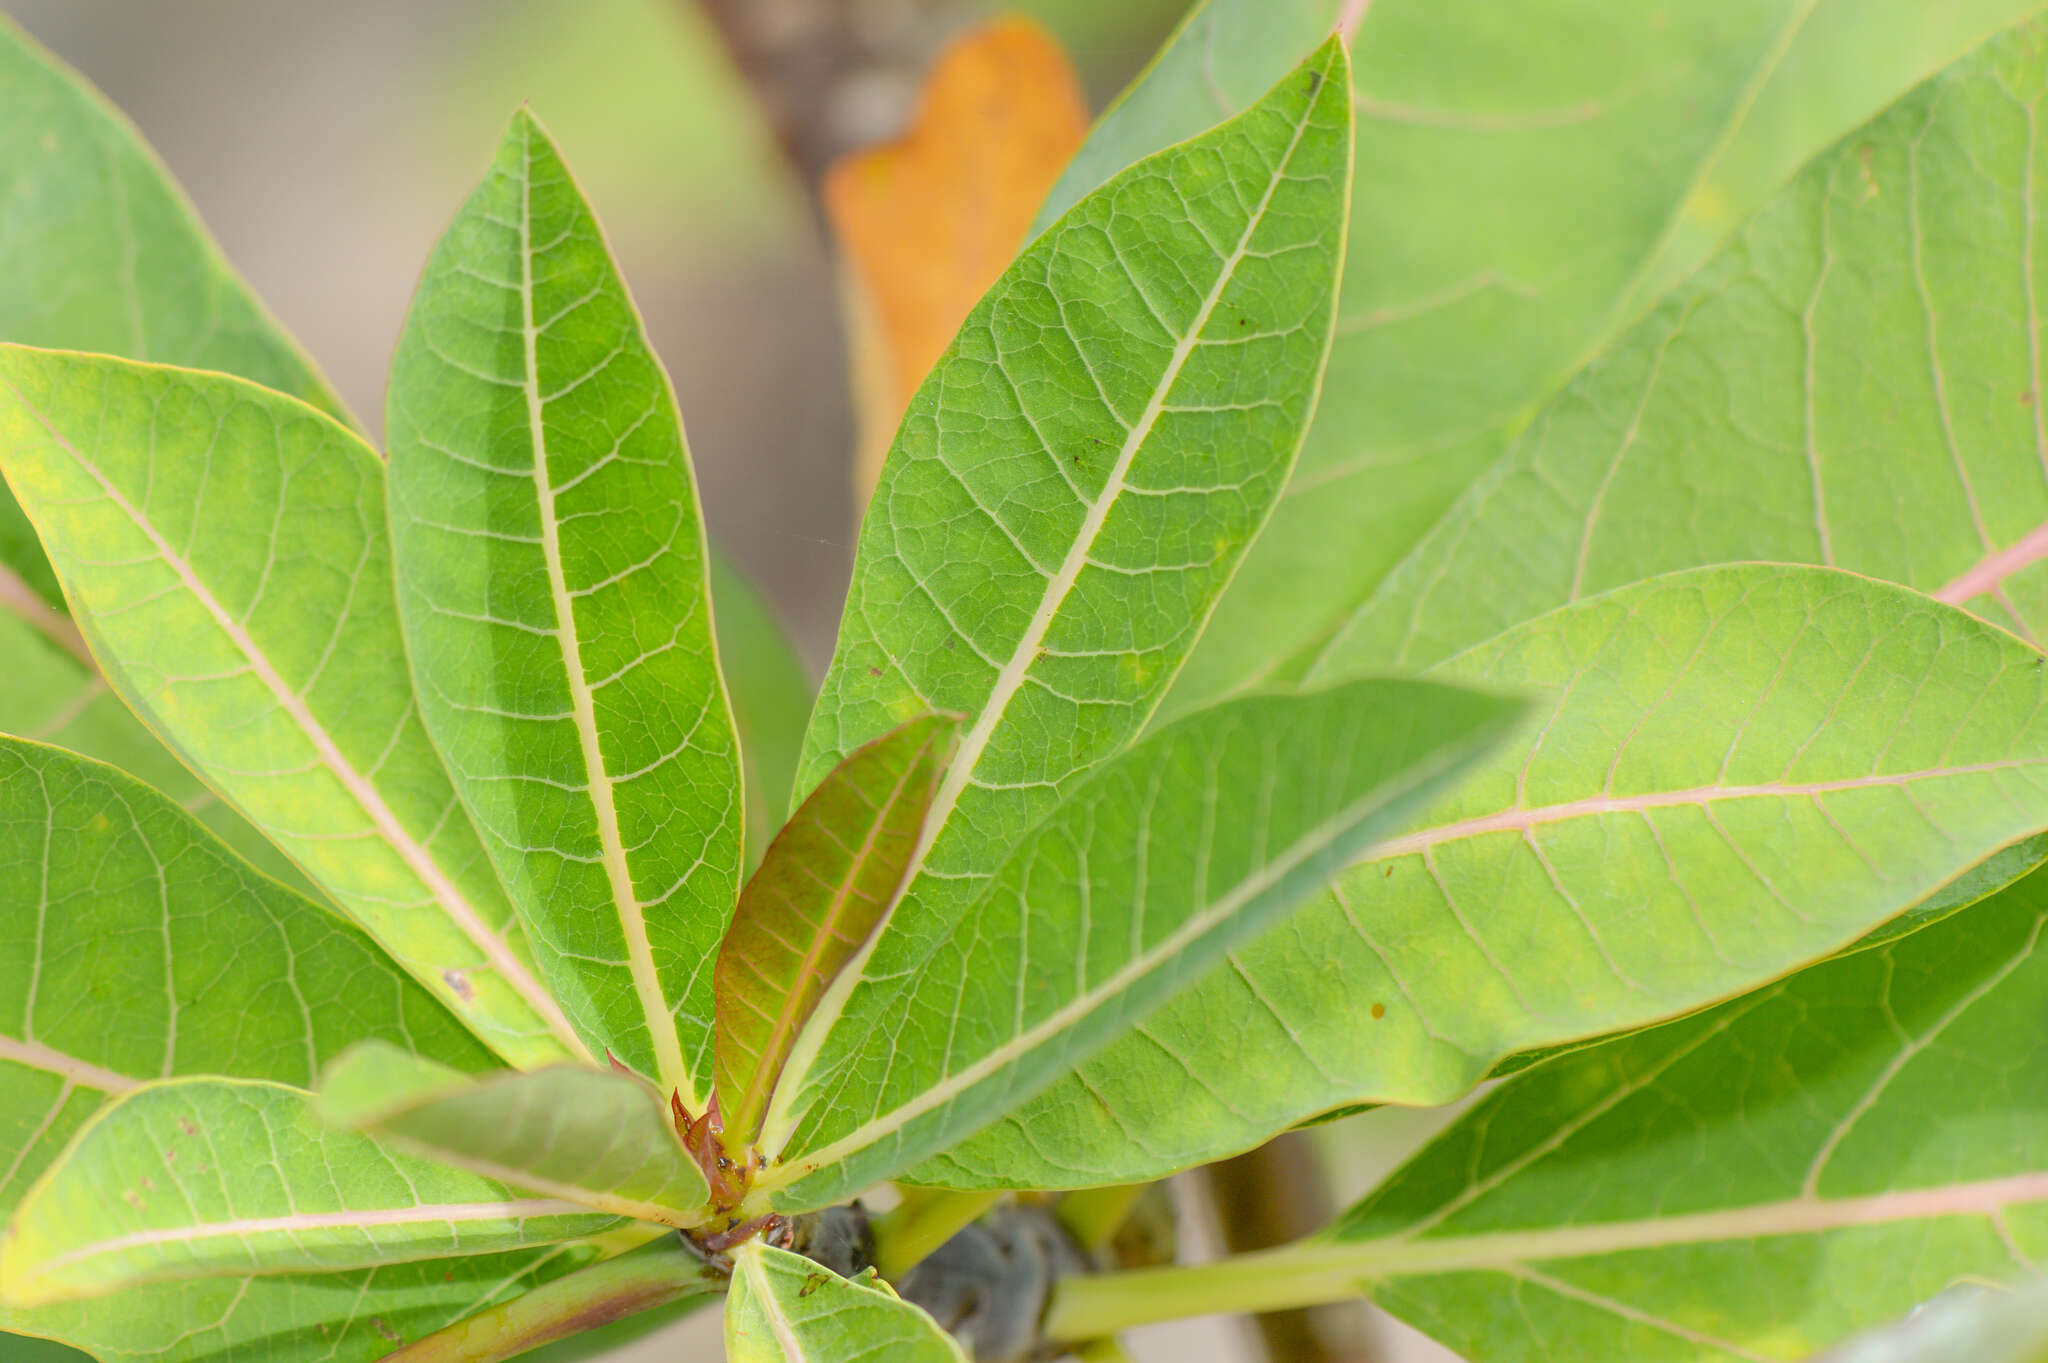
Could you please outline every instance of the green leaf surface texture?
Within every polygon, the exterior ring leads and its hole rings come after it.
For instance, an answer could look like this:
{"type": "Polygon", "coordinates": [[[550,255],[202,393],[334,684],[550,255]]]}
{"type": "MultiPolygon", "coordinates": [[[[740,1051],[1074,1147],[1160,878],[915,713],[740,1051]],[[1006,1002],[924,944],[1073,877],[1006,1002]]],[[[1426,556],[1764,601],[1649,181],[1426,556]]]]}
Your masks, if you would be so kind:
{"type": "Polygon", "coordinates": [[[674,397],[589,208],[539,124],[523,112],[513,120],[490,170],[433,253],[401,338],[388,395],[392,532],[399,597],[422,713],[524,924],[546,980],[586,1041],[702,1108],[711,1083],[712,963],[739,886],[743,854],[741,759],[714,647],[703,527],[674,397]]]}
{"type": "Polygon", "coordinates": [[[979,883],[1081,773],[1128,742],[1144,724],[1285,479],[1314,400],[1340,261],[1349,144],[1341,49],[1331,44],[1239,119],[1123,173],[1040,237],[981,301],[913,401],[864,523],[840,639],[813,719],[800,786],[806,790],[857,745],[935,708],[971,715],[957,758],[934,804],[922,866],[905,899],[965,907],[979,883]]]}
{"type": "Polygon", "coordinates": [[[2044,156],[2032,132],[2048,82],[2048,27],[2030,23],[1986,45],[1813,163],[1716,257],[1547,408],[1510,452],[1346,624],[1315,666],[1321,676],[1363,667],[1428,664],[1512,622],[1608,586],[1695,564],[1753,557],[1824,563],[1904,583],[1959,603],[2030,636],[2048,621],[2048,441],[2037,401],[2040,219],[2044,156]]]}
{"type": "Polygon", "coordinates": [[[901,726],[857,750],[829,773],[777,835],[761,867],[746,884],[721,947],[715,974],[717,1008],[716,1079],[728,1148],[743,1155],[751,1144],[775,1083],[803,1024],[825,989],[881,922],[903,881],[960,729],[959,716],[929,715],[901,726]]]}
{"type": "Polygon", "coordinates": [[[756,1181],[778,1207],[794,1210],[829,1203],[916,1163],[1014,1107],[1093,1049],[1124,1031],[1251,931],[1302,901],[1366,847],[1397,832],[1525,714],[1519,701],[1426,680],[1369,680],[1298,695],[1253,695],[1190,716],[1102,766],[1014,850],[969,912],[941,914],[905,901],[883,927],[806,1081],[766,1123],[761,1148],[780,1163],[756,1181]]]}
{"type": "Polygon", "coordinates": [[[2040,8],[2039,0],[1746,0],[1674,5],[1527,0],[1506,10],[1489,0],[1207,0],[1101,123],[1052,195],[1044,221],[1116,170],[1245,106],[1344,19],[1352,23],[1358,157],[1347,266],[1322,403],[1283,498],[1161,711],[1168,715],[1265,676],[1298,675],[1295,653],[1319,642],[1378,587],[1543,403],[1613,337],[1687,275],[1807,159],[1990,34],[2040,8]]]}
{"type": "MultiPolygon", "coordinates": [[[[0,736],[0,864],[23,868],[36,892],[0,901],[0,1218],[4,1218],[90,1116],[112,1097],[162,1077],[216,1073],[304,1086],[347,1045],[374,1038],[462,1069],[488,1069],[495,1059],[355,928],[257,874],[214,842],[192,817],[123,772],[35,743],[0,736]]],[[[492,1298],[576,1260],[583,1252],[551,1249],[433,1266],[399,1266],[346,1275],[221,1280],[134,1288],[115,1299],[0,1311],[0,1328],[60,1338],[107,1359],[370,1360],[492,1298]]]]}
{"type": "Polygon", "coordinates": [[[391,1146],[518,1187],[529,1193],[572,1201],[603,1211],[679,1227],[698,1223],[709,1193],[702,1175],[677,1138],[665,1097],[632,1075],[565,1066],[471,1077],[385,1044],[372,1042],[353,1048],[325,1072],[320,1085],[318,1109],[329,1122],[369,1132],[391,1146]]]}
{"type": "MultiPolygon", "coordinates": [[[[565,1245],[516,1252],[400,1263],[347,1272],[196,1279],[125,1287],[114,1295],[35,1308],[10,1318],[13,1327],[63,1338],[105,1363],[372,1363],[401,1345],[458,1322],[475,1311],[517,1298],[591,1257],[587,1248],[565,1245]]],[[[0,1336],[0,1347],[15,1343],[0,1336]]]]}
{"type": "Polygon", "coordinates": [[[592,1235],[619,1225],[618,1218],[558,1199],[522,1197],[500,1183],[392,1151],[365,1135],[328,1126],[302,1088],[260,1081],[197,1078],[156,1081],[114,1098],[80,1129],[60,1161],[41,1176],[17,1205],[0,1252],[0,1299],[19,1307],[104,1294],[135,1283],[248,1273],[359,1269],[453,1255],[490,1253],[592,1235]]]}
{"type": "Polygon", "coordinates": [[[510,909],[418,717],[393,602],[380,461],[355,436],[312,407],[233,378],[91,356],[0,346],[0,469],[32,516],[111,685],[258,827],[491,1046],[511,1061],[541,1063],[581,1044],[535,977],[510,909]]]}
{"type": "MultiPolygon", "coordinates": [[[[213,244],[186,198],[131,124],[79,77],[0,15],[0,201],[0,258],[8,267],[0,279],[0,341],[106,353],[234,373],[303,399],[347,420],[341,404],[295,344],[280,330],[213,244]]],[[[52,606],[62,606],[59,588],[28,521],[15,501],[0,488],[0,573],[12,573],[52,606]]]]}
{"type": "Polygon", "coordinates": [[[2042,949],[2048,878],[2037,874],[1972,909],[1900,940],[1827,963],[1694,1018],[1555,1060],[1493,1093],[1338,1223],[1327,1238],[1328,1271],[1351,1273],[1379,1302],[1478,1363],[1533,1363],[1563,1356],[1696,1363],[1805,1356],[1965,1281],[2006,1281],[2029,1274],[2048,1248],[2048,1138],[2035,1115],[2048,1070],[2048,952],[2042,949]]]}
{"type": "Polygon", "coordinates": [[[0,657],[8,660],[4,677],[0,677],[0,732],[54,745],[113,764],[180,805],[259,869],[302,893],[318,898],[320,893],[288,859],[169,752],[91,667],[15,616],[0,611],[0,657]]]}
{"type": "MultiPolygon", "coordinates": [[[[1438,1105],[1458,1097],[1511,1055],[1664,1020],[1725,998],[1850,945],[2048,823],[2048,680],[2039,652],[1965,612],[1892,585],[1812,567],[1754,565],[1686,571],[1614,591],[1520,625],[1433,670],[1435,680],[1547,696],[1532,727],[1309,904],[1039,1098],[917,1176],[967,1186],[1050,1186],[1124,1182],[1222,1156],[1316,1112],[1359,1101],[1438,1105]]],[[[2036,864],[2039,849],[1998,863],[2008,881],[2036,864]]]]}
{"type": "Polygon", "coordinates": [[[922,1309],[901,1300],[882,1282],[847,1280],[800,1256],[753,1241],[738,1249],[724,1315],[727,1363],[940,1363],[968,1363],[964,1351],[922,1309]]]}
{"type": "Polygon", "coordinates": [[[222,847],[189,815],[121,771],[41,744],[0,736],[0,863],[17,869],[0,912],[0,1214],[10,1209],[76,1130],[106,1099],[165,1076],[220,1074],[304,1085],[348,1044],[369,1037],[468,1071],[489,1068],[494,1060],[433,998],[390,964],[359,931],[260,874],[222,847]]]}

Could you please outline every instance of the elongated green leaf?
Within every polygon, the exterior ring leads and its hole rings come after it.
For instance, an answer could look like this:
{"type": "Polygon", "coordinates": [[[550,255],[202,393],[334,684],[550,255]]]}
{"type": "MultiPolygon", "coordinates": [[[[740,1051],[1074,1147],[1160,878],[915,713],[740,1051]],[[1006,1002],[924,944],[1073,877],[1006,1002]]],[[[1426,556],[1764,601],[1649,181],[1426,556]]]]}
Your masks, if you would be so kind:
{"type": "Polygon", "coordinates": [[[723,556],[714,552],[710,561],[719,656],[743,753],[747,857],[749,868],[756,866],[791,807],[791,795],[815,690],[808,669],[764,594],[723,556]]]}
{"type": "Polygon", "coordinates": [[[516,1299],[493,1306],[390,1355],[386,1363],[498,1363],[554,1342],[580,1337],[567,1355],[555,1350],[552,1356],[577,1359],[607,1356],[604,1327],[630,1321],[633,1316],[693,1298],[701,1299],[723,1288],[728,1276],[682,1237],[666,1236],[631,1251],[564,1275],[516,1299]]]}
{"type": "Polygon", "coordinates": [[[2042,949],[2048,878],[2036,875],[1980,906],[1906,938],[1827,964],[1691,1020],[1556,1060],[1489,1097],[1338,1224],[1323,1251],[1382,1303],[1480,1363],[1572,1357],[1677,1360],[1795,1357],[1901,1314],[1959,1281],[2013,1279],[2048,1251],[2048,1138],[2036,1117],[2048,1065],[2040,1021],[2048,1007],[2048,952],[2042,949]]]}
{"type": "MultiPolygon", "coordinates": [[[[134,128],[79,77],[0,15],[0,236],[0,341],[105,353],[236,373],[347,418],[341,404],[299,349],[272,320],[207,235],[191,206],[134,128]]],[[[12,498],[0,488],[0,572],[16,577],[51,606],[61,606],[60,591],[31,527],[12,498]]]]}
{"type": "Polygon", "coordinates": [[[857,750],[830,773],[775,838],[762,865],[744,889],[717,959],[717,1089],[728,1147],[743,1155],[752,1144],[771,1093],[801,1027],[825,989],[879,924],[903,880],[959,732],[959,716],[930,715],[907,723],[857,750]]]}
{"type": "Polygon", "coordinates": [[[0,469],[33,517],[112,686],[389,951],[507,1059],[540,1063],[580,1044],[534,976],[503,897],[416,713],[391,596],[379,461],[359,440],[310,407],[235,379],[88,356],[0,346],[0,469]]]}
{"type": "Polygon", "coordinates": [[[424,718],[524,922],[546,979],[589,1044],[681,1093],[694,1112],[709,1093],[712,961],[738,887],[743,851],[739,753],[713,645],[702,523],[673,396],[590,211],[544,131],[524,112],[514,119],[491,170],[434,252],[402,335],[389,390],[393,545],[400,601],[424,718]]]}
{"type": "Polygon", "coordinates": [[[18,1204],[0,1251],[0,1299],[18,1307],[103,1294],[137,1283],[256,1272],[345,1270],[452,1255],[490,1253],[595,1234],[618,1224],[618,1218],[558,1199],[521,1197],[502,1184],[392,1152],[366,1136],[325,1126],[304,1090],[269,1082],[202,1078],[153,1082],[134,1089],[100,1109],[18,1204]]]}
{"type": "Polygon", "coordinates": [[[114,1296],[51,1305],[5,1317],[13,1327],[61,1337],[106,1363],[373,1363],[406,1342],[430,1335],[475,1311],[511,1301],[591,1257],[588,1249],[565,1245],[509,1253],[433,1260],[341,1273],[198,1279],[127,1287],[114,1296]]]}
{"type": "Polygon", "coordinates": [[[0,731],[55,745],[114,764],[181,805],[254,865],[300,892],[318,897],[318,891],[273,845],[194,777],[114,694],[89,662],[81,660],[13,616],[0,612],[0,657],[8,661],[0,679],[0,731]]]}
{"type": "Polygon", "coordinates": [[[708,1195],[704,1178],[680,1144],[663,1098],[642,1080],[618,1073],[560,1066],[523,1074],[505,1073],[475,1079],[386,1045],[373,1042],[350,1050],[322,1078],[318,1108],[329,1121],[368,1132],[393,1146],[543,1195],[568,1200],[618,1215],[677,1226],[695,1225],[708,1195]]]}
{"type": "Polygon", "coordinates": [[[1504,735],[1524,707],[1495,696],[1429,681],[1363,681],[1303,695],[1249,697],[1190,716],[1102,766],[1014,851],[968,914],[940,914],[905,900],[885,924],[805,1085],[779,1088],[760,1145],[774,1163],[756,1183],[774,1205],[794,1210],[824,1204],[906,1168],[1009,1110],[1139,1019],[1247,934],[1308,897],[1348,860],[1394,832],[1504,735]]]}
{"type": "MultiPolygon", "coordinates": [[[[354,928],[251,872],[161,796],[120,772],[41,745],[0,737],[0,954],[0,1220],[91,1114],[110,1097],[159,1076],[212,1073],[304,1084],[351,1042],[376,1037],[462,1068],[487,1068],[492,1058],[438,1003],[400,972],[354,928]]],[[[234,1352],[235,1341],[262,1340],[245,1358],[369,1360],[390,1348],[390,1331],[428,1331],[538,1269],[539,1251],[488,1261],[461,1261],[444,1275],[400,1268],[317,1280],[277,1279],[143,1288],[108,1302],[0,1311],[0,1328],[61,1337],[104,1358],[186,1359],[234,1352]]]]}
{"type": "MultiPolygon", "coordinates": [[[[942,922],[967,910],[990,873],[1087,769],[1127,745],[1156,705],[1290,469],[1326,354],[1349,171],[1349,122],[1343,49],[1331,43],[1241,118],[1119,175],[1033,244],[981,301],[913,401],[867,514],[839,644],[813,717],[801,787],[808,788],[852,748],[918,713],[940,707],[973,716],[930,813],[901,903],[942,922]]],[[[820,1004],[790,1060],[790,1075],[803,1076],[859,972],[850,968],[820,1004]]]]}
{"type": "Polygon", "coordinates": [[[2048,571],[2036,565],[2048,543],[2048,445],[2039,408],[2037,325],[2048,275],[2035,276],[2048,154],[2031,133],[2048,85],[2048,24],[2031,23],[1987,45],[1817,160],[1714,260],[1547,409],[1513,450],[1357,613],[1317,665],[1324,675],[1394,663],[1424,665],[1520,619],[1619,583],[1694,564],[1752,558],[1828,563],[1932,591],[2027,633],[2048,623],[2048,571]]]}
{"type": "Polygon", "coordinates": [[[211,1073],[305,1084],[349,1042],[374,1038],[463,1069],[488,1068],[492,1058],[434,1000],[397,970],[354,928],[253,871],[162,796],[112,768],[39,744],[0,736],[0,1108],[0,1216],[4,1216],[77,1128],[108,1098],[159,1077],[211,1073]]]}
{"type": "Polygon", "coordinates": [[[1507,7],[1485,0],[1208,0],[1093,133],[1046,210],[1062,210],[1111,172],[1244,106],[1346,16],[1353,22],[1359,158],[1347,269],[1323,402],[1285,495],[1164,708],[1170,714],[1272,671],[1303,645],[1319,641],[1399,563],[1544,400],[1608,340],[1689,273],[1803,161],[1986,36],[2040,7],[2037,0],[1737,0],[1673,5],[1530,0],[1507,7]]]}
{"type": "MultiPolygon", "coordinates": [[[[1043,1184],[1130,1181],[1240,1149],[1311,1113],[1359,1100],[1436,1105],[1460,1096],[1506,1056],[1674,1017],[1751,987],[1858,940],[2048,822],[2048,677],[2040,654],[1974,617],[1899,588],[1824,569],[1759,565],[1690,571],[1619,590],[1511,630],[1436,670],[1439,678],[1553,696],[1540,724],[1312,904],[1033,1104],[926,1174],[942,1182],[1043,1184]]],[[[2008,880],[2039,861],[2039,848],[2002,866],[2008,880]]]]}
{"type": "Polygon", "coordinates": [[[734,1255],[734,1272],[724,1314],[727,1363],[816,1363],[827,1359],[886,1358],[892,1363],[968,1363],[963,1350],[923,1310],[898,1298],[881,1280],[847,1280],[802,1257],[755,1241],[742,1246],[734,1255]]]}

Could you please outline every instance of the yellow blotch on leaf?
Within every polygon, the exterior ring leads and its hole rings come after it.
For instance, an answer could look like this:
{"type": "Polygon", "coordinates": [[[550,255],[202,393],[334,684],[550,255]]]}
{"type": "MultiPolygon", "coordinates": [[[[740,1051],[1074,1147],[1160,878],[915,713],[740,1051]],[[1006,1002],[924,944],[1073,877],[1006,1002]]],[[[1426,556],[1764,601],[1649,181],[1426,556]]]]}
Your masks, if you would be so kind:
{"type": "Polygon", "coordinates": [[[1035,213],[1085,135],[1089,118],[1072,64],[1049,34],[1027,19],[1003,16],[971,30],[942,51],[927,79],[913,124],[902,139],[847,156],[830,168],[823,183],[823,202],[841,250],[860,444],[854,481],[860,502],[872,491],[903,409],[977,300],[1021,248],[1035,213]]]}

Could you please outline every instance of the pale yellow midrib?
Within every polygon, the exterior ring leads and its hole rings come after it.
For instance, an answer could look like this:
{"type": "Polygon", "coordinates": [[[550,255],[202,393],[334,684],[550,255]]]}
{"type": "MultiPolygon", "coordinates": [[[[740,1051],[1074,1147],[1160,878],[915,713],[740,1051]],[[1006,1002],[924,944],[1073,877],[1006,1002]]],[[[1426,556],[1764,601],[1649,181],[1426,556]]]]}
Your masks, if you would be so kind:
{"type": "Polygon", "coordinates": [[[1427,783],[1464,759],[1477,745],[1472,741],[1447,747],[1371,791],[1297,839],[1292,846],[1185,921],[1155,946],[1137,954],[1097,986],[1078,994],[1047,1017],[888,1112],[879,1114],[830,1144],[805,1153],[799,1161],[773,1168],[756,1183],[756,1190],[764,1194],[833,1165],[959,1097],[990,1076],[1086,1018],[1088,1014],[1180,955],[1196,940],[1229,919],[1331,845],[1346,830],[1358,826],[1390,802],[1427,783]]]}
{"type": "Polygon", "coordinates": [[[762,1252],[757,1248],[742,1256],[744,1268],[763,1317],[769,1325],[784,1356],[784,1363],[807,1363],[808,1357],[794,1331],[793,1323],[784,1315],[767,1279],[762,1252]]]}
{"type": "MultiPolygon", "coordinates": [[[[100,470],[16,389],[17,400],[141,533],[190,594],[245,659],[279,707],[314,748],[322,766],[330,772],[369,817],[381,840],[395,851],[459,929],[570,1054],[588,1061],[594,1059],[554,1000],[403,825],[368,778],[354,768],[299,695],[290,688],[246,630],[234,620],[186,562],[100,470]]],[[[437,971],[426,983],[459,1017],[468,1014],[464,1001],[437,971]]]]}
{"type": "Polygon", "coordinates": [[[31,1040],[0,1036],[0,1060],[59,1075],[80,1086],[115,1095],[125,1093],[145,1082],[104,1068],[31,1040]]]}
{"type": "Polygon", "coordinates": [[[59,1254],[28,1270],[36,1277],[46,1277],[70,1266],[127,1250],[161,1245],[185,1244],[271,1233],[295,1234],[311,1230],[373,1230],[392,1226],[499,1220],[523,1221],[545,1217],[592,1215],[589,1206],[550,1198],[455,1204],[424,1204],[401,1208],[248,1218],[139,1231],[86,1244],[59,1254]]]}
{"type": "Polygon", "coordinates": [[[613,785],[603,762],[593,698],[582,663],[570,594],[562,561],[539,381],[534,303],[531,203],[533,160],[529,130],[521,179],[520,246],[524,388],[529,419],[533,475],[538,504],[541,544],[556,620],[555,633],[563,658],[575,724],[601,843],[602,860],[627,948],[630,971],[648,1029],[662,1083],[677,1090],[688,1108],[697,1112],[703,1105],[683,1060],[673,1015],[652,959],[643,909],[634,887],[619,827],[613,785]]]}
{"type": "Polygon", "coordinates": [[[1139,420],[1131,428],[1103,488],[1093,502],[1060,569],[1048,583],[1036,612],[999,674],[988,699],[956,751],[931,806],[895,898],[862,945],[833,980],[792,1047],[763,1123],[761,1147],[778,1153],[793,1133],[795,1119],[791,1110],[834,1022],[843,1011],[903,896],[919,876],[932,846],[945,826],[1006,708],[1022,684],[1045,636],[1090,556],[1096,539],[1122,490],[1132,463],[1150,435],[1186,363],[1245,256],[1320,102],[1311,97],[1239,240],[1174,351],[1139,420]]]}

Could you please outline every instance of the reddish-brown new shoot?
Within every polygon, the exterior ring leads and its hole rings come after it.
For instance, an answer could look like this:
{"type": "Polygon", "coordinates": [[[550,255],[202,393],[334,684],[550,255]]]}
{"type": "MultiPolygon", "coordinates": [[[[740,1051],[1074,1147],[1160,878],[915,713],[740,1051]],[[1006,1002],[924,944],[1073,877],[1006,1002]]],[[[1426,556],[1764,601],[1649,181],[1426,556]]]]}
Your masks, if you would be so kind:
{"type": "Polygon", "coordinates": [[[961,717],[931,713],[903,725],[852,753],[830,773],[781,830],[742,893],[715,965],[715,1076],[724,1147],[744,1166],[751,1166],[751,1149],[775,1084],[800,1030],[830,982],[877,927],[899,889],[919,840],[924,819],[955,746],[961,717]]]}

